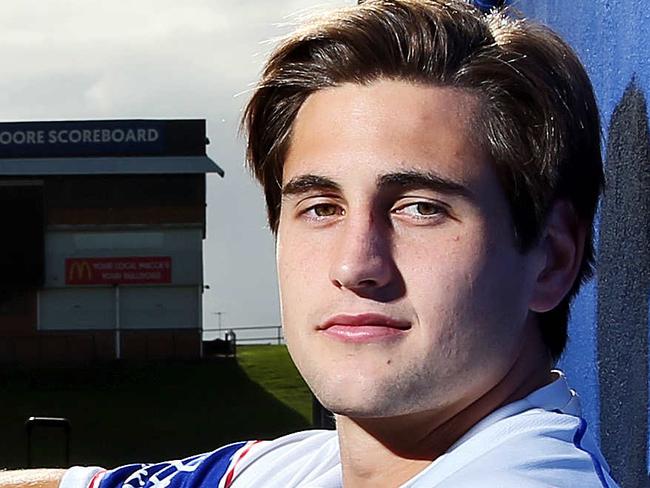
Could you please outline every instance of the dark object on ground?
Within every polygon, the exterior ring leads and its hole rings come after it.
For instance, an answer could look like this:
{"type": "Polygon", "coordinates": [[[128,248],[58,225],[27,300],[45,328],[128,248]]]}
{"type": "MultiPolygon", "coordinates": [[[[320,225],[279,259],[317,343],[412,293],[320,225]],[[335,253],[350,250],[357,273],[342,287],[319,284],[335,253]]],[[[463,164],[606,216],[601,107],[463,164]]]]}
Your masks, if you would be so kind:
{"type": "Polygon", "coordinates": [[[25,427],[27,434],[27,467],[29,468],[33,467],[32,460],[32,436],[35,428],[54,429],[59,429],[63,430],[65,441],[65,467],[70,467],[70,434],[71,426],[70,422],[67,418],[49,417],[37,417],[31,416],[25,422],[25,427]]]}
{"type": "Polygon", "coordinates": [[[208,341],[203,341],[203,352],[204,356],[208,357],[213,356],[234,356],[236,352],[236,346],[234,340],[229,340],[227,335],[225,339],[216,339],[208,341]]]}

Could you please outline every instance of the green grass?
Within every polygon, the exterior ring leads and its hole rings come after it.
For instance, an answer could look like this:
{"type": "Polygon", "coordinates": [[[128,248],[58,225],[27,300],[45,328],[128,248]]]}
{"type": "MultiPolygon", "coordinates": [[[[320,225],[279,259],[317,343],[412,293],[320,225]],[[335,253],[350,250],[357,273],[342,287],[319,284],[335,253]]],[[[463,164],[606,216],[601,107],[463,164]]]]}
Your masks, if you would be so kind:
{"type": "Polygon", "coordinates": [[[289,358],[286,346],[256,346],[252,345],[238,348],[238,362],[249,378],[257,383],[286,405],[292,408],[302,415],[307,422],[311,422],[312,410],[312,396],[294,365],[289,358]]]}
{"type": "MultiPolygon", "coordinates": [[[[72,425],[71,464],[96,464],[109,467],[133,461],[153,461],[181,457],[213,449],[229,442],[254,438],[271,438],[289,432],[310,427],[311,395],[290,361],[285,346],[247,346],[238,348],[238,359],[216,359],[203,362],[136,364],[117,363],[89,366],[85,368],[7,369],[0,371],[2,394],[0,401],[0,430],[4,439],[0,443],[0,467],[12,468],[25,467],[27,446],[24,420],[30,416],[59,416],[68,418],[72,425]]],[[[36,465],[61,465],[63,460],[62,437],[55,431],[34,431],[33,459],[36,465]]]]}

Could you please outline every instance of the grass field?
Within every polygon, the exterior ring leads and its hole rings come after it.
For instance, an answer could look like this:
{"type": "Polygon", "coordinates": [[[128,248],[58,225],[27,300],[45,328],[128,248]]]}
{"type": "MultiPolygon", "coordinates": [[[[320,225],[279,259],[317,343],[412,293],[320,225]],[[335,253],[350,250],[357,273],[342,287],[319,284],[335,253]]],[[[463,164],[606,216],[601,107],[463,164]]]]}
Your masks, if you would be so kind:
{"type": "Polygon", "coordinates": [[[304,382],[289,357],[286,346],[245,346],[238,349],[238,361],[240,365],[250,379],[272,394],[277,399],[303,416],[306,421],[311,422],[312,414],[312,397],[304,382]]]}
{"type": "MultiPolygon", "coordinates": [[[[95,464],[108,467],[135,461],[153,461],[181,457],[209,450],[236,440],[273,437],[287,432],[310,427],[311,411],[310,393],[291,362],[284,346],[239,346],[237,359],[214,359],[202,362],[139,364],[114,363],[90,366],[85,368],[5,369],[0,372],[2,395],[0,399],[0,467],[13,468],[26,466],[27,439],[24,422],[29,416],[55,416],[68,418],[71,423],[71,464],[95,464]]],[[[63,436],[60,431],[42,428],[34,431],[32,455],[34,465],[63,465],[63,436]]]]}

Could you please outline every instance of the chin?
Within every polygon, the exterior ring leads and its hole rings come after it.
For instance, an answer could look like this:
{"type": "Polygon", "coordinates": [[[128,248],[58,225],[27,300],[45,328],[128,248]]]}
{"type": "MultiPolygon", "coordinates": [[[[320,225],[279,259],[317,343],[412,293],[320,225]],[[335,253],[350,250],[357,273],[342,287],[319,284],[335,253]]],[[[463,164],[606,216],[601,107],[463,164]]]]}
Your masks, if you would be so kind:
{"type": "Polygon", "coordinates": [[[399,401],[396,395],[388,395],[379,393],[373,394],[363,394],[359,391],[351,392],[348,394],[339,390],[335,393],[329,392],[316,391],[315,395],[324,407],[335,414],[347,417],[356,418],[375,418],[390,417],[402,415],[409,413],[403,400],[399,401]]]}
{"type": "Polygon", "coordinates": [[[330,411],[335,414],[351,418],[378,418],[387,417],[395,415],[392,411],[392,409],[379,408],[369,405],[364,405],[346,404],[345,402],[327,403],[328,402],[322,404],[330,411]]]}
{"type": "Polygon", "coordinates": [[[360,419],[370,419],[397,417],[413,413],[407,410],[403,406],[391,405],[355,405],[338,403],[334,404],[324,405],[328,410],[335,414],[349,418],[360,419]]]}

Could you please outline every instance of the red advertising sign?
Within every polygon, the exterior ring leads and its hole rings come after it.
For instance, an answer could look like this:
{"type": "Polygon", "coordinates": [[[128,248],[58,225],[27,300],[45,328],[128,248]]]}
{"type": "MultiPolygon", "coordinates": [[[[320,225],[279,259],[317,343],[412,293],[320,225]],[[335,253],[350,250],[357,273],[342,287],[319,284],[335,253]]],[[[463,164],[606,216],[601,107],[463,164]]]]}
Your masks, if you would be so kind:
{"type": "Polygon", "coordinates": [[[171,283],[171,276],[172,262],[171,257],[107,257],[103,258],[66,258],[65,263],[65,285],[95,285],[118,284],[162,284],[171,283]]]}

